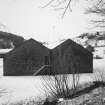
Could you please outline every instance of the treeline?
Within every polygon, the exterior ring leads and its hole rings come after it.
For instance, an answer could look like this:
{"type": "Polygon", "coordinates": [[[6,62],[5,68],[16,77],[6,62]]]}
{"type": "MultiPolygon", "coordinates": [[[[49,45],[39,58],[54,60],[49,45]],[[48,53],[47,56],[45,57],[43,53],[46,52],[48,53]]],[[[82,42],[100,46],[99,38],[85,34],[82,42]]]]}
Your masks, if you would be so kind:
{"type": "Polygon", "coordinates": [[[84,39],[82,38],[87,37],[89,39],[91,39],[98,38],[96,39],[100,38],[98,39],[102,38],[105,39],[105,32],[103,31],[104,32],[100,32],[88,33],[84,33],[78,36],[78,38],[80,38],[84,39]]]}
{"type": "Polygon", "coordinates": [[[21,45],[24,41],[25,39],[23,37],[13,34],[1,31],[0,32],[0,49],[13,48],[13,47],[16,48],[21,45]]]}

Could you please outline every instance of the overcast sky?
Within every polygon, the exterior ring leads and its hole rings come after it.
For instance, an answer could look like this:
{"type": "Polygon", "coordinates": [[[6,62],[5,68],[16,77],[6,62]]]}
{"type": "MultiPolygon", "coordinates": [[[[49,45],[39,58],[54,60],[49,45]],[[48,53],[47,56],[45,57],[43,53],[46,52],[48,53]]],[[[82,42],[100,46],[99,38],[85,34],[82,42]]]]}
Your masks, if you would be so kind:
{"type": "MultiPolygon", "coordinates": [[[[22,36],[27,39],[31,38],[31,37],[39,41],[44,41],[52,43],[58,40],[70,38],[72,38],[79,35],[80,33],[87,32],[89,31],[87,27],[89,26],[87,24],[88,22],[87,16],[83,14],[83,9],[79,3],[76,3],[71,13],[68,12],[62,20],[61,15],[63,11],[55,11],[53,10],[49,7],[43,9],[40,7],[46,4],[48,0],[0,0],[0,22],[6,26],[5,30],[10,31],[8,32],[14,33],[18,35],[22,36]]],[[[2,26],[1,28],[3,29],[2,26]]],[[[82,5],[82,2],[81,3],[82,5]]]]}

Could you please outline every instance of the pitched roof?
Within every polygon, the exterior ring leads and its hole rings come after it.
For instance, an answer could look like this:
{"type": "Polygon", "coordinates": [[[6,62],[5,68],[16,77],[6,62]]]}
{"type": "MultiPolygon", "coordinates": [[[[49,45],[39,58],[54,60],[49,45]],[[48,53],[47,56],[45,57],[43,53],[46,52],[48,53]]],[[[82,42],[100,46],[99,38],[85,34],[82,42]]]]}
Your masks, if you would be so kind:
{"type": "Polygon", "coordinates": [[[85,54],[91,54],[92,56],[92,53],[90,52],[85,48],[77,43],[70,39],[68,39],[62,43],[54,48],[53,50],[55,50],[61,48],[63,50],[64,50],[69,47],[71,47],[71,49],[76,51],[80,51],[85,54]]]}
{"type": "Polygon", "coordinates": [[[30,39],[26,41],[21,45],[17,48],[13,49],[13,50],[6,54],[6,56],[12,56],[15,54],[16,54],[23,51],[25,48],[27,52],[31,50],[35,51],[37,51],[39,49],[40,51],[40,48],[44,49],[48,49],[48,48],[44,46],[44,45],[37,41],[31,38],[32,39],[30,39]],[[36,49],[37,50],[35,50],[35,49],[36,49]],[[12,55],[12,54],[13,54],[13,55],[12,55]]]}

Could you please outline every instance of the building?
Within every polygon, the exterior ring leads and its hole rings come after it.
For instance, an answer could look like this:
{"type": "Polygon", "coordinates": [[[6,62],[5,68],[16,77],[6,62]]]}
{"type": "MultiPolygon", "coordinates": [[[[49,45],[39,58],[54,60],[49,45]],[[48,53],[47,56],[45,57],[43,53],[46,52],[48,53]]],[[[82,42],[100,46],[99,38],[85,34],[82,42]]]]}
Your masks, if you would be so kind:
{"type": "Polygon", "coordinates": [[[4,75],[15,76],[33,75],[46,75],[63,74],[80,73],[92,73],[93,71],[93,58],[92,53],[87,50],[80,45],[76,43],[69,39],[65,41],[59,45],[52,49],[49,49],[42,44],[35,40],[31,39],[26,41],[21,45],[21,46],[15,49],[14,49],[5,55],[4,64],[4,75]]]}
{"type": "Polygon", "coordinates": [[[49,56],[49,49],[47,48],[37,41],[33,39],[32,39],[25,41],[21,46],[11,51],[5,55],[4,66],[4,75],[14,76],[16,75],[20,76],[21,75],[33,75],[33,73],[34,73],[44,65],[45,65],[46,61],[45,61],[47,56],[49,56]]]}
{"type": "Polygon", "coordinates": [[[79,73],[92,73],[93,71],[93,57],[92,53],[88,51],[88,50],[84,48],[80,45],[69,39],[65,41],[53,49],[52,50],[52,57],[53,61],[52,59],[53,63],[52,61],[53,67],[53,71],[57,74],[64,74],[79,73]]]}

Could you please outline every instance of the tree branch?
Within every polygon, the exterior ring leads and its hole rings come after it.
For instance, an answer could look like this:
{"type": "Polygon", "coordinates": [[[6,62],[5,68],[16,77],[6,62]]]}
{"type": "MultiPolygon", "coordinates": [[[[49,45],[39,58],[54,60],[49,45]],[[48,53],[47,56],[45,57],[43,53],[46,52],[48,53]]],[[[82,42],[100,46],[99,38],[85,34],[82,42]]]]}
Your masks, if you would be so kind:
{"type": "Polygon", "coordinates": [[[70,12],[72,11],[71,6],[71,2],[74,0],[51,0],[45,5],[41,7],[44,8],[45,8],[49,6],[53,8],[55,10],[64,10],[62,14],[62,18],[63,18],[69,8],[70,12]]]}
{"type": "Polygon", "coordinates": [[[68,8],[71,10],[70,5],[72,0],[69,0],[69,1],[62,15],[62,19],[64,17],[66,12],[68,8]]]}

